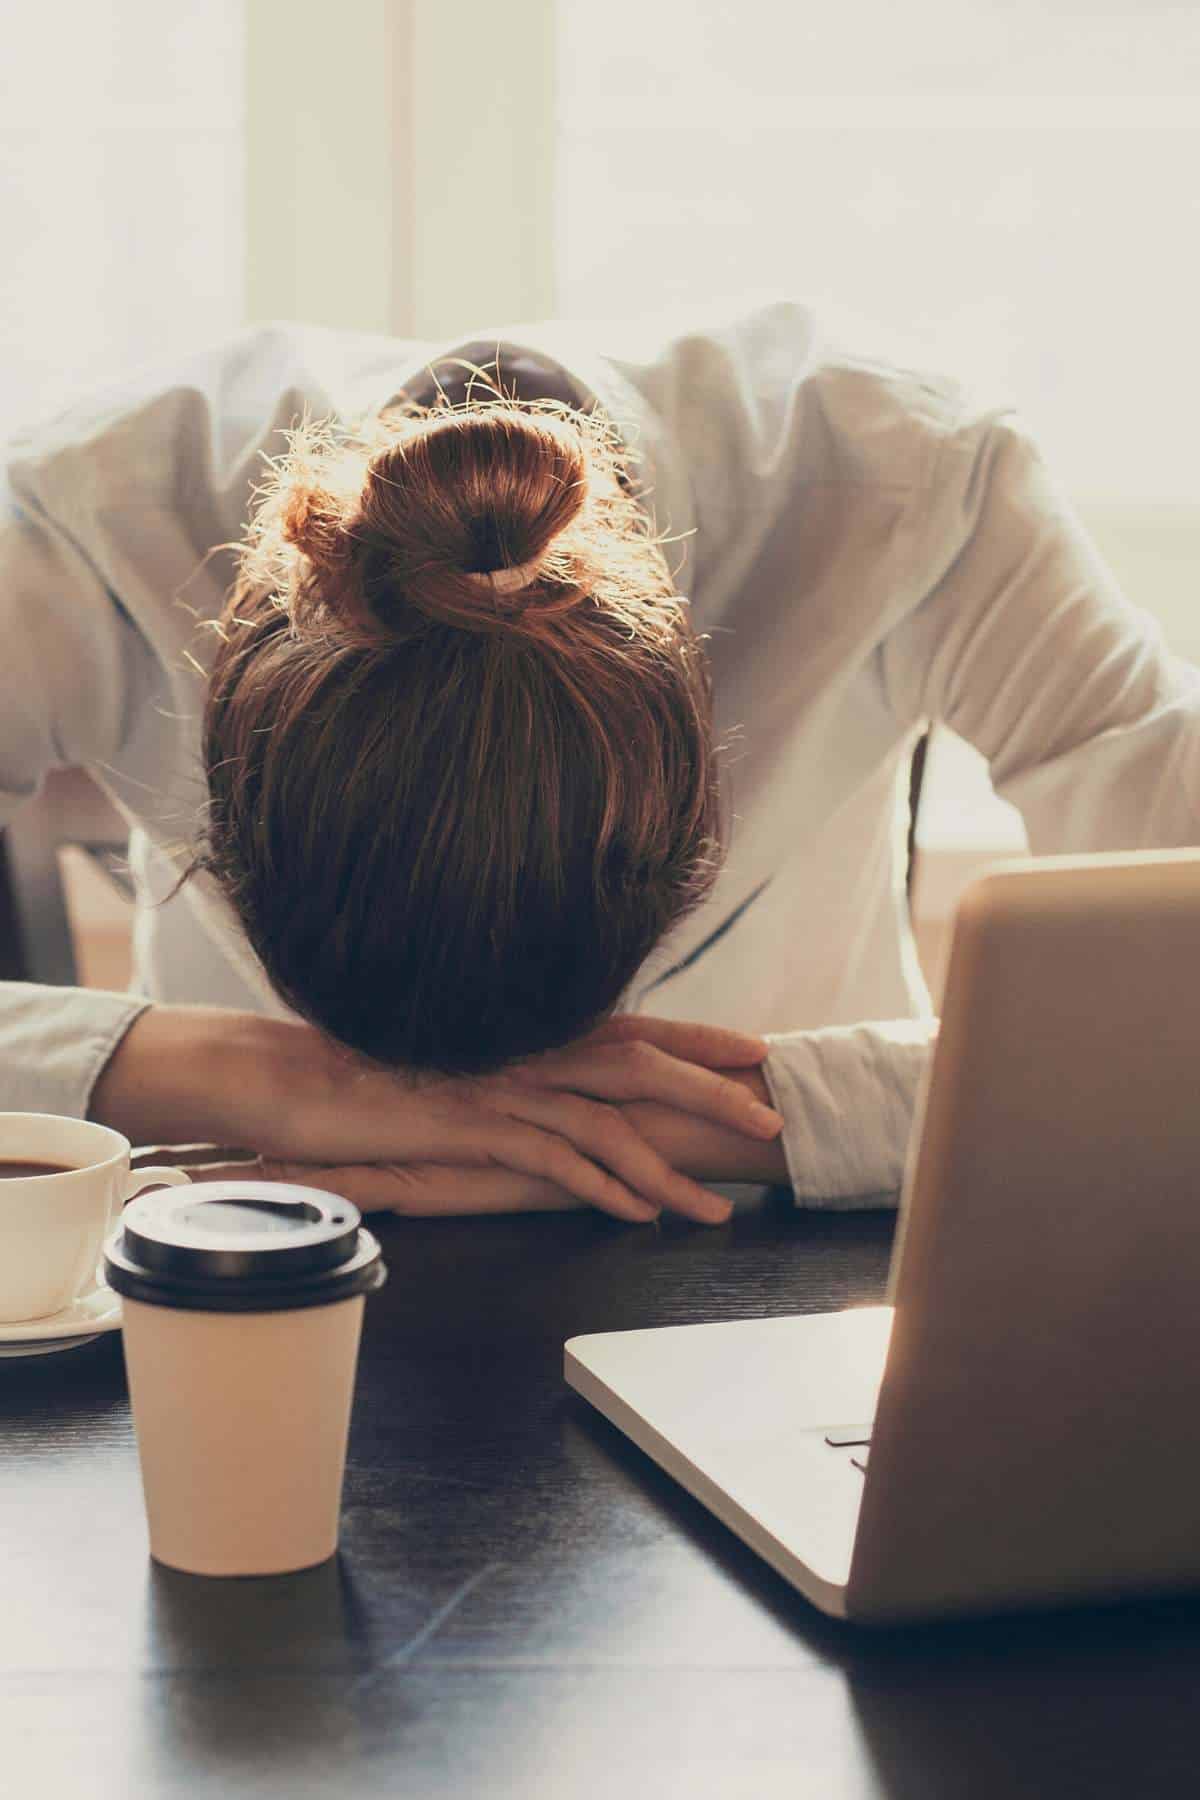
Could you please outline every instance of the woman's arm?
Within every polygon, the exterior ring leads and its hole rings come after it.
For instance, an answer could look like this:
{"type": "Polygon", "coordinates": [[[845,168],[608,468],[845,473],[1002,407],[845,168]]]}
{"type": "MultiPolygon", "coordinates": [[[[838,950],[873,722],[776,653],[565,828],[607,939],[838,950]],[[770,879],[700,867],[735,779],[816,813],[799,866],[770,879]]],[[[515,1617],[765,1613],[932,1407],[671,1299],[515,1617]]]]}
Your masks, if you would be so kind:
{"type": "Polygon", "coordinates": [[[933,579],[927,594],[881,646],[884,688],[898,718],[906,725],[925,717],[943,720],[986,756],[997,792],[1021,810],[1035,854],[1186,846],[1200,841],[1200,671],[1169,651],[1153,617],[1129,603],[1024,426],[1014,421],[972,423],[943,447],[931,487],[926,559],[933,579]]]}
{"type": "MultiPolygon", "coordinates": [[[[335,1192],[367,1211],[389,1211],[408,1216],[447,1216],[578,1209],[585,1202],[554,1181],[506,1168],[460,1166],[451,1162],[415,1161],[386,1167],[365,1165],[319,1165],[268,1157],[260,1161],[255,1173],[269,1179],[299,1182],[335,1192]]],[[[619,1109],[649,1145],[677,1171],[699,1182],[789,1184],[789,1173],[781,1138],[758,1141],[735,1129],[659,1103],[634,1100],[619,1109]]],[[[723,1069],[722,1076],[743,1088],[758,1104],[771,1105],[771,1097],[760,1067],[723,1069]]],[[[730,1203],[713,1195],[714,1204],[705,1222],[720,1224],[730,1215],[730,1203]]],[[[238,1164],[212,1164],[203,1171],[206,1179],[237,1175],[238,1164]]]]}
{"type": "MultiPolygon", "coordinates": [[[[722,1067],[720,1077],[760,1102],[769,1097],[785,1121],[782,1135],[758,1140],[705,1114],[703,1104],[690,1111],[658,1101],[632,1100],[619,1106],[626,1122],[676,1170],[696,1181],[787,1184],[806,1205],[838,1210],[894,1205],[900,1187],[917,1098],[937,1033],[937,1020],[885,1022],[772,1037],[766,1062],[746,1056],[739,1067],[722,1067]]],[[[570,1209],[586,1202],[554,1179],[507,1167],[468,1165],[445,1151],[384,1166],[364,1162],[331,1164],[269,1157],[261,1169],[268,1178],[306,1183],[341,1194],[366,1211],[383,1210],[418,1216],[570,1209]]],[[[678,1033],[699,1030],[658,1019],[622,1020],[622,1028],[678,1033]]],[[[729,1203],[712,1195],[705,1222],[719,1223],[729,1216],[729,1203]]],[[[715,1033],[706,1050],[713,1055],[735,1034],[715,1033]]]]}
{"type": "MultiPolygon", "coordinates": [[[[586,1203],[552,1180],[500,1167],[463,1166],[448,1162],[423,1161],[389,1165],[322,1165],[269,1158],[260,1160],[254,1172],[268,1179],[298,1182],[335,1192],[367,1211],[388,1211],[414,1217],[576,1210],[586,1203]]],[[[790,1178],[780,1139],[755,1141],[739,1131],[658,1103],[630,1102],[620,1109],[626,1119],[673,1168],[699,1182],[787,1184],[790,1178]]],[[[760,1069],[723,1069],[722,1074],[763,1104],[771,1098],[760,1069]]],[[[703,1222],[720,1225],[731,1215],[731,1203],[715,1195],[703,1222]]],[[[238,1165],[213,1165],[204,1170],[204,1178],[221,1178],[240,1173],[238,1165]]]]}
{"type": "MultiPolygon", "coordinates": [[[[392,1187],[413,1179],[403,1173],[432,1163],[460,1168],[469,1193],[473,1172],[501,1170],[551,1184],[574,1198],[625,1218],[648,1219],[665,1207],[704,1222],[720,1222],[727,1205],[655,1148],[625,1109],[636,1104],[658,1105],[668,1114],[720,1122],[714,1128],[757,1143],[776,1137],[782,1121],[726,1067],[753,1068],[767,1052],[765,1042],[738,1033],[672,1022],[617,1018],[568,1046],[483,1079],[416,1079],[365,1064],[305,1025],[212,1008],[151,1007],[134,1020],[95,1082],[88,1115],[139,1142],[205,1141],[248,1148],[262,1156],[276,1179],[318,1179],[353,1199],[371,1193],[365,1204],[389,1206],[387,1170],[393,1170],[392,1187]]],[[[487,1210],[464,1202],[449,1210],[487,1210]]]]}
{"type": "MultiPolygon", "coordinates": [[[[112,763],[134,716],[130,688],[144,677],[147,648],[70,536],[47,518],[30,495],[17,492],[8,472],[0,472],[0,829],[37,790],[48,770],[68,765],[112,763]]],[[[146,1002],[126,994],[13,982],[0,982],[0,1110],[36,1110],[81,1117],[96,1073],[146,1002]]]]}

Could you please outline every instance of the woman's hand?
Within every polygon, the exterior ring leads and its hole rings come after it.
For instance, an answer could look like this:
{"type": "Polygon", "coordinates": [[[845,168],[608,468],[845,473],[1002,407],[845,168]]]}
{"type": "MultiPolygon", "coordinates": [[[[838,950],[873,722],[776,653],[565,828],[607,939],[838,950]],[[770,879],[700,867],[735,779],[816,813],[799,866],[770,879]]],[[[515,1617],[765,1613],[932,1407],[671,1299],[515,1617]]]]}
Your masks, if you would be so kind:
{"type": "MultiPolygon", "coordinates": [[[[261,1168],[267,1179],[291,1180],[322,1188],[349,1199],[363,1211],[388,1210],[407,1216],[448,1216],[579,1209],[584,1203],[551,1181],[505,1169],[427,1163],[329,1166],[267,1162],[261,1168]]],[[[789,1176],[781,1138],[755,1141],[732,1129],[654,1102],[634,1101],[620,1108],[624,1116],[672,1167],[703,1182],[786,1184],[789,1176]]],[[[727,1078],[742,1085],[764,1102],[770,1097],[760,1069],[750,1066],[727,1072],[727,1078]]],[[[709,1222],[717,1223],[730,1214],[730,1202],[717,1201],[709,1222]]],[[[206,1168],[205,1177],[237,1175],[238,1168],[206,1168]]]]}
{"type": "MultiPolygon", "coordinates": [[[[562,1049],[537,1055],[486,1078],[423,1082],[406,1088],[406,1105],[419,1098],[422,1115],[406,1119],[405,1148],[386,1153],[391,1137],[385,1108],[396,1105],[395,1075],[360,1072],[338,1100],[358,1114],[381,1080],[387,1085],[373,1098],[370,1141],[359,1127],[353,1164],[386,1164],[386,1175],[361,1172],[353,1182],[358,1192],[380,1194],[374,1202],[407,1212],[497,1208],[518,1190],[509,1176],[539,1183],[540,1205],[562,1205],[562,1195],[632,1221],[654,1218],[663,1207],[702,1222],[721,1222],[728,1214],[728,1203],[670,1164],[623,1113],[625,1103],[648,1103],[715,1122],[730,1131],[759,1141],[777,1135],[782,1121],[747,1089],[711,1063],[753,1066],[766,1054],[762,1041],[704,1026],[622,1016],[562,1049]],[[489,1182],[468,1182],[463,1172],[471,1169],[504,1175],[489,1182]]],[[[301,1179],[296,1162],[310,1162],[313,1138],[300,1138],[299,1156],[269,1142],[258,1144],[277,1178],[301,1179]]],[[[329,1120],[320,1122],[322,1143],[337,1138],[329,1120]]],[[[346,1184],[348,1156],[339,1159],[338,1177],[346,1184]]]]}
{"type": "MultiPolygon", "coordinates": [[[[136,1020],[95,1086],[91,1115],[141,1140],[180,1141],[181,1136],[245,1145],[263,1155],[268,1173],[296,1181],[335,1171],[350,1199],[346,1170],[374,1164],[390,1167],[392,1199],[371,1202],[410,1211],[413,1188],[437,1202],[421,1210],[451,1210],[447,1177],[414,1177],[414,1168],[504,1171],[504,1179],[476,1185],[476,1201],[456,1210],[491,1210],[485,1196],[513,1192],[510,1176],[540,1183],[545,1205],[552,1191],[627,1219],[653,1219],[663,1207],[707,1223],[727,1217],[728,1203],[673,1167],[623,1114],[625,1104],[645,1103],[696,1116],[758,1143],[776,1137],[782,1121],[724,1069],[755,1067],[767,1053],[763,1041],[712,1027],[626,1016],[612,1019],[575,1043],[481,1078],[415,1078],[363,1064],[305,1025],[199,1008],[153,1008],[136,1020]],[[173,1092],[186,1116],[164,1131],[173,1092]],[[187,1076],[186,1104],[178,1085],[187,1076]]],[[[364,1193],[365,1171],[354,1183],[364,1193]]]]}
{"type": "MultiPolygon", "coordinates": [[[[520,1174],[507,1169],[429,1164],[334,1164],[292,1163],[261,1157],[253,1161],[188,1163],[191,1180],[249,1179],[288,1182],[319,1189],[350,1201],[364,1213],[387,1211],[413,1218],[595,1210],[549,1180],[520,1174]]],[[[714,1214],[711,1223],[722,1223],[724,1215],[714,1214]]]]}

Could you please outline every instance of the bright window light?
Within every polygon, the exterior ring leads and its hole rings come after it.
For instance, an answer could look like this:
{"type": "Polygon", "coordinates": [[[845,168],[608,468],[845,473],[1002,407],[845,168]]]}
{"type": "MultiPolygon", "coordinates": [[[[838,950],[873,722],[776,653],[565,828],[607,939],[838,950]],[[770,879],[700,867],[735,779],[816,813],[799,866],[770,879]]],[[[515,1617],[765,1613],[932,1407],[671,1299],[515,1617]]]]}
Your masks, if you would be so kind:
{"type": "MultiPolygon", "coordinates": [[[[1013,405],[1024,415],[1132,600],[1156,612],[1178,650],[1200,660],[1195,587],[1200,560],[1200,467],[1195,424],[1200,401],[1200,8],[1167,0],[1012,0],[1001,8],[986,0],[848,0],[836,7],[719,0],[559,0],[557,251],[559,311],[569,318],[623,317],[647,307],[688,317],[706,303],[780,292],[814,304],[836,333],[861,351],[960,377],[984,405],[1013,405]]],[[[1011,843],[1020,821],[991,797],[983,759],[953,744],[931,761],[927,826],[935,840],[1011,843]]]]}

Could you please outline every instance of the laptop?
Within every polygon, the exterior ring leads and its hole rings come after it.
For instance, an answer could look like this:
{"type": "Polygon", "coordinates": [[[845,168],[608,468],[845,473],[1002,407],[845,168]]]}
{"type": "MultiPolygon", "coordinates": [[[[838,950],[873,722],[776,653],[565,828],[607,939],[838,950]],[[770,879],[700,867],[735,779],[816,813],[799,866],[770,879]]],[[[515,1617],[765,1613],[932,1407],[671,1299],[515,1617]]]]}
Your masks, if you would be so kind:
{"type": "Polygon", "coordinates": [[[905,1171],[886,1307],[581,1336],[565,1345],[566,1380],[821,1610],[851,1620],[886,1622],[1143,1594],[1200,1585],[1200,851],[1025,859],[997,866],[971,883],[956,913],[939,1034],[922,1089],[905,1171]]]}

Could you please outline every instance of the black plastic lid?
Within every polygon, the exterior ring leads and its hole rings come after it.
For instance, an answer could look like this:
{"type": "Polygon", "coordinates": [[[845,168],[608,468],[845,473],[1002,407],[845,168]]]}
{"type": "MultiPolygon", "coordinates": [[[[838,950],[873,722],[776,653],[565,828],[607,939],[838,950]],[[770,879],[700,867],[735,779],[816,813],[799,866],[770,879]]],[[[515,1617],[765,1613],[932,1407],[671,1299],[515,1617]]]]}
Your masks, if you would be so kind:
{"type": "Polygon", "coordinates": [[[326,1304],[379,1288],[387,1277],[378,1241],[363,1227],[355,1206],[327,1192],[289,1184],[231,1180],[152,1190],[132,1201],[124,1210],[119,1229],[106,1245],[105,1277],[116,1292],[147,1303],[188,1310],[265,1312],[326,1304]]]}

